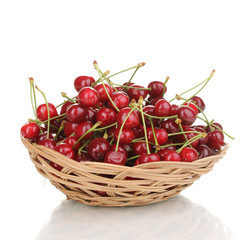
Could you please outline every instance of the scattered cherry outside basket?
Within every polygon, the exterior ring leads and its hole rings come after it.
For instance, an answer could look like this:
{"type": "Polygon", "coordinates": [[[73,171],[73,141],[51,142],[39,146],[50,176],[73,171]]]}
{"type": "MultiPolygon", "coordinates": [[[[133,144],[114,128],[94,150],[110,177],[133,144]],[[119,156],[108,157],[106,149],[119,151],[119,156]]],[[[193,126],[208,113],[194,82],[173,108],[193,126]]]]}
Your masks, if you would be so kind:
{"type": "Polygon", "coordinates": [[[44,92],[35,85],[33,78],[29,78],[30,86],[31,103],[34,114],[34,119],[30,119],[21,127],[21,140],[28,150],[31,158],[37,170],[70,199],[76,200],[88,205],[111,206],[132,206],[149,204],[165,200],[174,196],[190,185],[202,175],[210,171],[218,160],[223,157],[229,146],[224,140],[225,136],[235,139],[224,131],[222,125],[208,118],[204,113],[205,104],[202,98],[197,95],[206,86],[213,76],[215,71],[213,70],[208,78],[188,90],[176,95],[172,100],[166,99],[168,77],[163,81],[152,81],[146,86],[142,86],[133,82],[135,73],[146,64],[141,63],[111,75],[109,71],[102,72],[95,60],[93,64],[98,76],[97,80],[89,76],[79,76],[74,81],[74,87],[78,94],[71,98],[64,92],[60,93],[65,100],[57,106],[49,102],[44,92]],[[117,75],[130,70],[134,70],[129,80],[121,85],[111,80],[117,75]],[[43,97],[43,103],[38,106],[36,102],[36,89],[43,97]],[[194,92],[187,98],[183,97],[190,92],[194,92]],[[195,124],[196,120],[202,121],[200,124],[195,124]]]}

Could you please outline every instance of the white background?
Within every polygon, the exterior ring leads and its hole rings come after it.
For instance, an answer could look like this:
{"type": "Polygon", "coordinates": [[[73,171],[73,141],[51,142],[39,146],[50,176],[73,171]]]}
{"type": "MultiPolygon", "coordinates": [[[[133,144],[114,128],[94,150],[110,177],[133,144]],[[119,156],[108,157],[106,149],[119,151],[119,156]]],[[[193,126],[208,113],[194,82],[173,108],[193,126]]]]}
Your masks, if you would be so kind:
{"type": "MultiPolygon", "coordinates": [[[[242,79],[243,48],[242,25],[243,19],[241,1],[232,0],[228,1],[141,1],[106,1],[66,1],[60,0],[44,1],[0,1],[0,33],[1,129],[1,151],[0,176],[1,180],[0,215],[2,221],[0,239],[35,239],[39,240],[60,239],[207,239],[243,239],[242,226],[242,167],[242,79]],[[170,75],[167,98],[171,99],[175,94],[187,89],[203,80],[215,69],[215,76],[200,95],[207,105],[206,113],[209,118],[221,123],[226,131],[235,137],[235,142],[226,137],[231,146],[226,155],[215,167],[213,171],[203,177],[174,199],[150,206],[130,208],[103,208],[91,207],[65,200],[65,196],[53,187],[38,174],[29,158],[27,151],[22,144],[19,137],[20,126],[33,116],[30,103],[28,77],[34,77],[36,83],[46,94],[49,101],[57,104],[62,101],[61,91],[67,92],[69,96],[74,96],[73,81],[78,75],[91,75],[97,78],[97,74],[92,65],[93,60],[97,60],[101,69],[115,72],[135,65],[143,60],[148,64],[137,72],[134,81],[146,86],[150,80],[163,80],[170,75]]],[[[123,83],[131,76],[132,72],[115,78],[118,82],[123,83]]],[[[37,100],[42,103],[41,96],[37,100]]]]}

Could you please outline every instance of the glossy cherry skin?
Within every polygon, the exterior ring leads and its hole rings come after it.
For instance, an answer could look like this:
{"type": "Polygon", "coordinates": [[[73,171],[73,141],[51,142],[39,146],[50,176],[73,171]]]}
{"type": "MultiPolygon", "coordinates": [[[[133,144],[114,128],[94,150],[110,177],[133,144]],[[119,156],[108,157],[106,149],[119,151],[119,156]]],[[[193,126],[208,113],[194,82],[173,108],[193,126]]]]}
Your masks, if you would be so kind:
{"type": "Polygon", "coordinates": [[[205,104],[203,100],[199,97],[198,96],[194,96],[194,98],[193,96],[191,100],[194,101],[197,106],[203,111],[205,110],[205,104]]]}
{"type": "MultiPolygon", "coordinates": [[[[148,90],[141,89],[129,88],[128,93],[128,94],[131,99],[135,99],[137,102],[139,98],[141,95],[143,98],[144,99],[145,99],[148,93],[148,90]]],[[[132,87],[143,88],[145,87],[138,85],[134,84],[133,86],[132,84],[132,87]]]]}
{"type": "Polygon", "coordinates": [[[124,122],[124,126],[122,127],[125,129],[129,129],[137,127],[139,124],[139,118],[136,112],[134,111],[131,112],[131,108],[127,107],[122,109],[117,113],[117,121],[120,126],[121,126],[124,122]],[[125,119],[128,116],[128,118],[127,118],[125,122],[125,119]],[[130,113],[129,117],[128,114],[130,113]]]}
{"type": "Polygon", "coordinates": [[[160,156],[160,160],[163,161],[166,154],[172,150],[169,149],[163,149],[159,151],[156,153],[160,156]]]}
{"type": "Polygon", "coordinates": [[[219,148],[223,147],[224,143],[224,135],[221,131],[217,130],[215,130],[209,133],[208,134],[208,140],[207,145],[212,149],[221,149],[219,148]]]}
{"type": "MultiPolygon", "coordinates": [[[[150,88],[152,89],[148,91],[148,93],[151,97],[155,98],[156,97],[162,96],[164,87],[164,83],[163,83],[159,81],[153,81],[149,83],[148,88],[150,88]]],[[[165,88],[164,93],[166,93],[167,89],[166,85],[165,88]]]]}
{"type": "MultiPolygon", "coordinates": [[[[185,133],[187,140],[189,140],[194,137],[198,135],[196,132],[194,133],[195,130],[192,128],[187,128],[187,125],[186,128],[183,128],[184,131],[190,131],[190,133],[185,133]]],[[[191,146],[194,148],[198,145],[199,141],[198,139],[194,141],[191,143],[191,146]]],[[[186,141],[186,140],[183,134],[180,135],[181,141],[186,141]]]]}
{"type": "MultiPolygon", "coordinates": [[[[144,153],[147,153],[147,144],[144,142],[135,142],[133,145],[133,151],[134,155],[140,155],[144,153]]],[[[149,146],[150,151],[152,151],[152,147],[150,143],[149,146]]]]}
{"type": "Polygon", "coordinates": [[[184,104],[184,105],[189,107],[193,109],[194,110],[196,114],[198,114],[198,110],[196,106],[196,105],[191,102],[188,102],[184,104]]]}
{"type": "Polygon", "coordinates": [[[110,85],[104,83],[104,86],[103,85],[103,84],[99,84],[94,87],[94,89],[98,92],[100,101],[105,102],[109,100],[109,98],[105,90],[106,87],[107,93],[108,91],[109,96],[111,96],[114,90],[113,89],[110,85]],[[104,87],[105,86],[105,88],[104,87]]]}
{"type": "Polygon", "coordinates": [[[180,155],[180,153],[179,155],[176,151],[170,150],[165,154],[165,155],[163,159],[165,161],[182,161],[182,159],[180,155]]]}
{"type": "Polygon", "coordinates": [[[149,154],[145,153],[144,153],[137,159],[136,164],[136,165],[141,164],[153,162],[157,162],[160,161],[160,158],[158,154],[154,153],[149,154]]]}
{"type": "Polygon", "coordinates": [[[90,107],[88,107],[87,106],[86,111],[85,121],[89,121],[93,123],[95,123],[97,121],[96,118],[96,113],[98,112],[98,108],[97,110],[90,107]]]}
{"type": "Polygon", "coordinates": [[[186,147],[182,149],[180,153],[180,155],[182,159],[183,162],[192,162],[198,159],[198,155],[197,151],[194,148],[186,147]]]}
{"type": "Polygon", "coordinates": [[[40,133],[40,128],[37,123],[33,122],[28,123],[24,124],[21,128],[21,135],[25,138],[29,139],[33,139],[37,137],[40,133]]]}
{"type": "Polygon", "coordinates": [[[64,128],[64,133],[66,136],[67,137],[71,135],[75,132],[75,130],[78,125],[77,123],[67,122],[66,121],[64,128]]]}
{"type": "Polygon", "coordinates": [[[113,103],[109,100],[109,106],[113,109],[115,110],[115,108],[113,104],[115,104],[118,109],[121,109],[125,107],[128,107],[130,100],[128,95],[124,92],[114,92],[111,96],[111,98],[113,102],[113,103]]]}
{"type": "Polygon", "coordinates": [[[76,153],[81,146],[81,144],[79,141],[77,144],[77,140],[79,140],[74,136],[70,136],[68,137],[64,140],[64,144],[65,143],[71,146],[76,153]],[[72,146],[76,145],[75,146],[75,147],[72,146]]]}
{"type": "Polygon", "coordinates": [[[69,107],[67,110],[67,120],[70,122],[78,123],[82,122],[85,118],[86,114],[86,109],[82,106],[78,104],[74,104],[70,106],[69,107]]]}
{"type": "Polygon", "coordinates": [[[83,87],[79,92],[77,98],[80,104],[89,107],[94,107],[99,101],[99,95],[97,91],[93,88],[89,87],[83,87]]]}
{"type": "Polygon", "coordinates": [[[106,153],[105,159],[105,163],[107,163],[119,165],[125,165],[126,161],[126,156],[122,152],[116,151],[110,151],[106,153]]]}
{"type": "Polygon", "coordinates": [[[89,144],[87,151],[90,157],[94,160],[100,162],[104,161],[104,159],[106,155],[107,152],[110,151],[110,146],[109,142],[105,139],[100,137],[101,138],[96,138],[92,140],[89,144]]]}
{"type": "Polygon", "coordinates": [[[212,156],[213,154],[211,149],[206,145],[198,145],[196,149],[199,155],[198,158],[200,159],[205,157],[212,156]]]}
{"type": "Polygon", "coordinates": [[[196,115],[195,111],[191,108],[187,106],[181,106],[180,108],[179,106],[178,113],[178,118],[180,118],[182,122],[183,125],[189,126],[193,124],[196,119],[196,115]]]}
{"type": "MultiPolygon", "coordinates": [[[[162,129],[159,129],[155,128],[154,131],[155,131],[155,135],[157,139],[159,145],[162,145],[166,143],[168,139],[168,134],[166,130],[161,128],[162,129]]],[[[148,127],[150,128],[147,128],[147,136],[149,141],[153,143],[155,143],[155,141],[153,133],[152,128],[148,127]]]]}
{"type": "Polygon", "coordinates": [[[165,129],[168,133],[174,133],[179,132],[180,128],[178,124],[176,123],[174,119],[168,119],[166,120],[165,120],[161,123],[161,127],[165,129]]]}
{"type": "MultiPolygon", "coordinates": [[[[57,170],[58,171],[60,171],[61,172],[63,168],[64,167],[62,167],[59,165],[53,162],[50,162],[50,166],[57,170]]],[[[57,177],[59,177],[54,174],[53,175],[57,177]]]]}
{"type": "Polygon", "coordinates": [[[109,108],[102,108],[97,112],[96,117],[97,121],[101,121],[103,123],[100,126],[102,127],[110,125],[116,122],[117,116],[115,115],[117,115],[115,111],[113,109],[109,108]]]}
{"type": "Polygon", "coordinates": [[[87,76],[81,76],[77,77],[74,81],[74,87],[78,93],[82,88],[86,87],[90,87],[93,82],[94,84],[95,80],[93,77],[87,76]]]}
{"type": "Polygon", "coordinates": [[[161,96],[153,98],[152,98],[149,103],[149,105],[151,105],[155,106],[155,104],[161,99],[165,99],[161,96]]]}
{"type": "Polygon", "coordinates": [[[160,99],[160,101],[159,99],[155,105],[155,112],[157,116],[166,117],[164,116],[169,116],[172,110],[172,108],[169,102],[164,99],[160,99]]]}
{"type": "MultiPolygon", "coordinates": [[[[124,147],[120,145],[119,144],[118,149],[117,151],[123,153],[126,157],[127,159],[128,153],[125,147],[124,147]]],[[[110,149],[111,151],[115,151],[116,147],[116,144],[112,144],[110,149]]]]}
{"type": "MultiPolygon", "coordinates": [[[[75,137],[78,139],[86,133],[89,129],[93,127],[93,124],[91,122],[87,121],[82,121],[84,122],[79,123],[75,130],[75,137]]],[[[87,140],[93,137],[93,133],[92,131],[88,133],[82,138],[82,141],[87,140]]]]}
{"type": "MultiPolygon", "coordinates": [[[[206,145],[208,140],[208,135],[205,137],[200,138],[198,144],[200,145],[204,144],[202,145],[206,145]]],[[[207,133],[203,128],[199,127],[198,128],[197,126],[193,128],[195,131],[203,133],[207,133]]]]}
{"type": "Polygon", "coordinates": [[[64,155],[72,159],[76,158],[75,157],[75,153],[71,146],[65,143],[61,143],[55,146],[55,150],[64,155]]]}
{"type": "MultiPolygon", "coordinates": [[[[213,123],[216,127],[215,127],[212,125],[211,124],[212,130],[212,131],[215,130],[220,130],[218,129],[219,127],[222,131],[223,129],[223,128],[221,124],[214,122],[213,123]],[[217,126],[218,128],[216,128],[217,126]]],[[[211,130],[209,126],[206,127],[206,132],[211,132],[211,130]]]]}
{"type": "MultiPolygon", "coordinates": [[[[119,144],[129,144],[134,138],[134,134],[132,130],[130,129],[122,129],[120,136],[119,144]]],[[[120,128],[116,128],[114,132],[114,138],[116,142],[117,142],[119,134],[120,128]]]]}
{"type": "Polygon", "coordinates": [[[74,160],[78,162],[91,162],[92,160],[90,156],[87,155],[89,154],[81,153],[81,155],[76,155],[74,160]]]}
{"type": "Polygon", "coordinates": [[[70,101],[66,101],[62,106],[60,111],[60,115],[61,115],[67,112],[67,110],[70,106],[74,104],[74,103],[70,101]]]}
{"type": "MultiPolygon", "coordinates": [[[[46,121],[48,118],[48,113],[46,104],[42,104],[40,105],[39,105],[36,111],[38,119],[41,121],[46,121]]],[[[51,118],[58,116],[58,114],[56,108],[53,104],[49,103],[48,104],[49,109],[50,117],[51,118]]]]}
{"type": "Polygon", "coordinates": [[[52,139],[45,139],[41,141],[38,143],[38,144],[49,148],[54,150],[56,145],[56,142],[52,139]]]}
{"type": "MultiPolygon", "coordinates": [[[[36,137],[35,142],[38,144],[42,141],[47,139],[47,132],[43,132],[45,133],[40,134],[36,137]]],[[[49,135],[49,139],[53,139],[53,136],[50,132],[49,135]]]]}
{"type": "Polygon", "coordinates": [[[171,107],[172,109],[170,114],[168,115],[172,116],[177,115],[179,107],[178,105],[174,104],[172,104],[171,107]]]}

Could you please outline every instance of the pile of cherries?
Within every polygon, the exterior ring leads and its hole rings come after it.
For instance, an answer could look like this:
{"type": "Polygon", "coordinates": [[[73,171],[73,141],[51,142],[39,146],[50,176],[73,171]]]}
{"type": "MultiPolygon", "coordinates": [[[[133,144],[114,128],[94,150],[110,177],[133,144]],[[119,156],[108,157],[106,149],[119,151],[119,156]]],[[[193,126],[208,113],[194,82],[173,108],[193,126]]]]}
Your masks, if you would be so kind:
{"type": "MultiPolygon", "coordinates": [[[[151,162],[164,161],[177,161],[190,162],[215,154],[224,144],[224,132],[222,126],[218,123],[208,120],[204,113],[205,107],[204,101],[200,97],[193,95],[187,99],[181,97],[185,92],[168,101],[165,97],[167,90],[166,84],[169,78],[165,82],[157,81],[150,82],[147,87],[136,84],[131,81],[136,71],[144,65],[144,62],[121,72],[136,69],[130,80],[122,85],[112,82],[111,79],[115,74],[109,76],[109,71],[103,73],[99,68],[97,62],[93,62],[99,77],[98,81],[89,76],[80,76],[75,79],[74,86],[77,92],[76,96],[72,98],[68,97],[66,93],[61,94],[66,100],[56,107],[51,103],[47,102],[45,94],[34,84],[34,80],[30,77],[30,83],[32,91],[31,98],[35,119],[29,119],[29,122],[22,126],[21,131],[22,136],[33,143],[53,149],[77,162],[83,162],[90,161],[121,165],[132,166],[151,162]],[[36,88],[43,96],[46,101],[37,107],[35,97],[36,88]],[[204,123],[203,125],[193,125],[197,119],[201,119],[204,123]],[[180,104],[173,104],[173,100],[178,100],[180,104]]],[[[214,71],[209,75],[211,76],[195,87],[206,85],[213,75],[214,71]]],[[[62,167],[50,161],[51,166],[60,171],[62,167]]]]}

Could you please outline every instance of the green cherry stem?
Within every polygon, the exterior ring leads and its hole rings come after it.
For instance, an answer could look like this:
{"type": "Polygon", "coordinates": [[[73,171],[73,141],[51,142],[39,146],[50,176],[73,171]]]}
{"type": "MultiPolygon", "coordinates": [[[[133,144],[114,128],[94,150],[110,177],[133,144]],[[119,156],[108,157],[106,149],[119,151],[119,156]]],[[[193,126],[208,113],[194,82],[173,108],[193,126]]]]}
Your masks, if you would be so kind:
{"type": "Polygon", "coordinates": [[[92,139],[88,139],[90,140],[85,141],[83,145],[79,148],[78,152],[78,156],[82,155],[81,154],[81,153],[88,143],[91,142],[92,139]]]}
{"type": "Polygon", "coordinates": [[[128,89],[126,88],[130,89],[129,88],[141,90],[151,90],[151,88],[144,88],[129,86],[125,85],[121,85],[113,82],[109,80],[110,84],[117,86],[119,86],[123,88],[124,88],[128,89]]]}
{"type": "Polygon", "coordinates": [[[127,159],[126,161],[129,161],[140,157],[140,155],[135,155],[137,156],[133,156],[127,159]]]}
{"type": "MultiPolygon", "coordinates": [[[[101,78],[99,78],[99,79],[95,81],[95,82],[91,84],[91,88],[92,87],[97,84],[101,81],[101,78]]],[[[105,76],[106,76],[111,72],[108,70],[102,74],[104,75],[105,76]]]]}
{"type": "Polygon", "coordinates": [[[31,76],[29,79],[30,87],[30,91],[31,103],[34,115],[35,115],[35,119],[37,120],[37,116],[36,111],[37,108],[36,103],[35,91],[34,84],[34,80],[31,76]],[[33,94],[34,96],[34,102],[33,99],[33,94]]]}
{"type": "MultiPolygon", "coordinates": [[[[179,125],[181,132],[188,143],[188,139],[182,127],[181,123],[177,124],[179,125]]],[[[189,143],[190,147],[192,147],[191,144],[190,145],[189,143]]]]}
{"type": "Polygon", "coordinates": [[[99,131],[110,128],[111,127],[118,125],[117,124],[117,122],[116,122],[112,124],[101,128],[97,128],[93,131],[99,131]]]}
{"type": "Polygon", "coordinates": [[[233,140],[235,140],[235,138],[231,136],[224,131],[220,128],[214,124],[212,123],[211,125],[218,130],[219,130],[227,136],[233,140]]]}
{"type": "Polygon", "coordinates": [[[203,135],[205,134],[197,134],[199,135],[195,136],[189,140],[186,141],[182,146],[182,147],[177,150],[177,153],[179,153],[183,150],[182,149],[189,145],[191,146],[189,147],[192,147],[191,144],[192,143],[197,140],[205,136],[203,135]]]}
{"type": "Polygon", "coordinates": [[[56,140],[57,140],[58,137],[62,130],[63,130],[66,123],[66,121],[62,121],[57,133],[56,134],[55,138],[53,139],[56,140]]]}
{"type": "Polygon", "coordinates": [[[160,148],[160,145],[158,143],[154,128],[153,122],[151,118],[149,118],[149,122],[150,121],[153,134],[154,140],[155,140],[155,144],[156,148],[155,152],[156,154],[158,150],[156,150],[160,148]]]}
{"type": "Polygon", "coordinates": [[[164,97],[166,85],[169,79],[169,76],[167,76],[163,86],[162,99],[164,97]]]}
{"type": "Polygon", "coordinates": [[[65,92],[61,92],[61,95],[65,98],[72,102],[72,103],[76,103],[75,102],[72,98],[68,97],[66,93],[65,92]]]}

